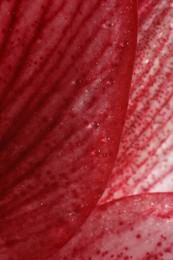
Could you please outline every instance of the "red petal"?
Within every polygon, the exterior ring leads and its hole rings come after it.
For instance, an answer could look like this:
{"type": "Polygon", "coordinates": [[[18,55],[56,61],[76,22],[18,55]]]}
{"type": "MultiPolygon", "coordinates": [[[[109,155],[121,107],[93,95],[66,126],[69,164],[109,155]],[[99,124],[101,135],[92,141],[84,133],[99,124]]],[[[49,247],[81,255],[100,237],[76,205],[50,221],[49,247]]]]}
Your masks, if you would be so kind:
{"type": "Polygon", "coordinates": [[[60,252],[59,255],[54,255],[51,259],[67,260],[76,259],[84,260],[89,259],[106,260],[110,259],[137,260],[146,260],[157,259],[172,260],[173,252],[173,238],[172,234],[173,226],[173,193],[165,194],[143,195],[131,197],[124,199],[115,201],[104,205],[98,206],[81,229],[77,236],[72,239],[60,252]]]}
{"type": "Polygon", "coordinates": [[[35,1],[14,0],[10,1],[2,0],[0,4],[0,15],[2,28],[0,42],[0,63],[1,67],[0,108],[1,114],[0,137],[0,170],[1,174],[0,185],[1,194],[0,209],[1,249],[0,253],[1,259],[44,259],[52,252],[63,245],[71,236],[92,210],[101,194],[113,165],[117,151],[126,109],[128,90],[131,78],[136,42],[136,5],[130,1],[101,0],[85,1],[80,0],[58,1],[47,0],[35,1]]]}
{"type": "Polygon", "coordinates": [[[139,193],[149,191],[173,191],[173,134],[173,122],[172,118],[173,112],[173,24],[172,20],[173,14],[173,5],[172,0],[164,1],[158,1],[152,0],[150,1],[139,1],[139,41],[137,53],[137,58],[135,67],[127,117],[117,162],[112,175],[107,192],[106,200],[139,193]]]}

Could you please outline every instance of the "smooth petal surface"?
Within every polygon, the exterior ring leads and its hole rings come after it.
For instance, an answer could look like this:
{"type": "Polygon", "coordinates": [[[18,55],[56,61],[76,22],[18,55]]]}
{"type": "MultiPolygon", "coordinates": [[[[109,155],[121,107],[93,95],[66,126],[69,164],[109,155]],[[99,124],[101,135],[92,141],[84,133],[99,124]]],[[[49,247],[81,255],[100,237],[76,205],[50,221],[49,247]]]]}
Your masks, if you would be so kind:
{"type": "Polygon", "coordinates": [[[60,252],[60,254],[48,259],[70,260],[72,259],[79,260],[109,260],[107,259],[122,260],[172,260],[173,252],[173,238],[172,234],[173,226],[173,193],[167,194],[155,194],[145,195],[145,194],[115,201],[107,204],[98,206],[81,229],[77,236],[72,239],[60,252]]]}
{"type": "Polygon", "coordinates": [[[150,0],[152,1],[139,1],[139,28],[137,56],[132,83],[128,112],[120,147],[119,154],[107,189],[101,203],[117,198],[149,191],[150,192],[173,191],[173,122],[172,118],[173,114],[173,19],[173,0],[161,1],[150,0]]]}
{"type": "Polygon", "coordinates": [[[14,0],[10,1],[2,0],[0,4],[0,21],[1,25],[0,38],[0,149],[0,260],[14,259],[18,260],[45,259],[64,244],[84,221],[95,205],[102,193],[116,156],[125,115],[133,65],[136,42],[136,1],[95,0],[91,1],[74,0],[62,1],[41,0],[37,1],[14,0]]]}

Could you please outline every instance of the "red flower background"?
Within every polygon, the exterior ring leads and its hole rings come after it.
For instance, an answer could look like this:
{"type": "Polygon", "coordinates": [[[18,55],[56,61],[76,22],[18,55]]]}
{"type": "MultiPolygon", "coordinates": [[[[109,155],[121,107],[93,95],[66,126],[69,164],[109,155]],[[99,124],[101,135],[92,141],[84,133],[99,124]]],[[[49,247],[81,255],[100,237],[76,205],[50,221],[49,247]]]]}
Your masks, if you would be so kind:
{"type": "Polygon", "coordinates": [[[172,170],[173,166],[173,123],[172,119],[173,109],[173,21],[173,0],[164,1],[158,0],[140,0],[137,7],[136,1],[102,0],[85,1],[77,0],[68,1],[62,0],[54,1],[48,0],[30,1],[16,0],[0,0],[0,117],[0,260],[51,259],[81,259],[85,260],[98,259],[132,259],[136,260],[149,259],[173,260],[173,238],[172,234],[173,218],[172,170]],[[129,104],[127,109],[128,95],[129,104]]]}

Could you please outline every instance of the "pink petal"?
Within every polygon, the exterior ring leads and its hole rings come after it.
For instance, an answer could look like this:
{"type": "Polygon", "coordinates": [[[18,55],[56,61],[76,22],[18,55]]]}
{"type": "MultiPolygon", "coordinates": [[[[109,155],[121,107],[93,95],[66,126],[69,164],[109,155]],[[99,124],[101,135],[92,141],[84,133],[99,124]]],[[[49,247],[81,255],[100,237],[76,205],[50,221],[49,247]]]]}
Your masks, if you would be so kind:
{"type": "Polygon", "coordinates": [[[106,260],[110,259],[133,260],[172,260],[173,252],[173,238],[172,234],[173,226],[173,193],[142,195],[119,200],[103,205],[98,206],[93,213],[82,227],[79,233],[62,249],[58,255],[55,255],[48,259],[70,260],[72,259],[79,260],[106,260]]]}
{"type": "Polygon", "coordinates": [[[139,30],[137,56],[134,72],[127,118],[125,125],[118,158],[115,167],[102,203],[111,199],[149,191],[155,192],[160,191],[173,191],[173,122],[172,118],[173,112],[173,19],[173,4],[172,0],[164,1],[147,0],[149,1],[139,1],[139,30]]]}
{"type": "Polygon", "coordinates": [[[1,174],[0,183],[1,198],[0,203],[0,228],[1,232],[0,245],[0,259],[47,259],[47,256],[63,246],[83,222],[91,211],[105,188],[105,184],[113,166],[118,147],[126,110],[127,100],[133,65],[136,41],[136,6],[135,1],[96,0],[90,1],[75,0],[63,1],[42,0],[36,1],[13,0],[9,1],[1,0],[0,5],[1,28],[0,35],[0,64],[1,68],[0,77],[0,108],[1,114],[0,137],[0,170],[1,174]]]}

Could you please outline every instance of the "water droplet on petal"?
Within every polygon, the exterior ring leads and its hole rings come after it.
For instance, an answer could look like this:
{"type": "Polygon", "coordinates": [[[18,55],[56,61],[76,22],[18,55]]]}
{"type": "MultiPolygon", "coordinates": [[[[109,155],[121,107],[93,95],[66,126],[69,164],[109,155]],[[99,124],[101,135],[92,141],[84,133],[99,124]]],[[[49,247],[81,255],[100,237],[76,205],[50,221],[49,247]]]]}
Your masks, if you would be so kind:
{"type": "Polygon", "coordinates": [[[170,23],[170,29],[173,29],[173,23],[170,23]]]}
{"type": "Polygon", "coordinates": [[[106,29],[108,29],[112,27],[113,27],[114,24],[111,22],[110,21],[106,21],[106,22],[102,24],[102,27],[106,29]]]}
{"type": "Polygon", "coordinates": [[[100,125],[100,123],[96,121],[94,121],[90,123],[87,125],[88,130],[89,129],[93,128],[97,129],[100,125]]]}
{"type": "Polygon", "coordinates": [[[119,46],[123,48],[124,46],[125,48],[125,46],[124,42],[120,42],[119,46]]]}
{"type": "Polygon", "coordinates": [[[111,79],[110,79],[106,81],[106,85],[109,86],[113,86],[111,85],[115,84],[115,80],[111,79]]]}

